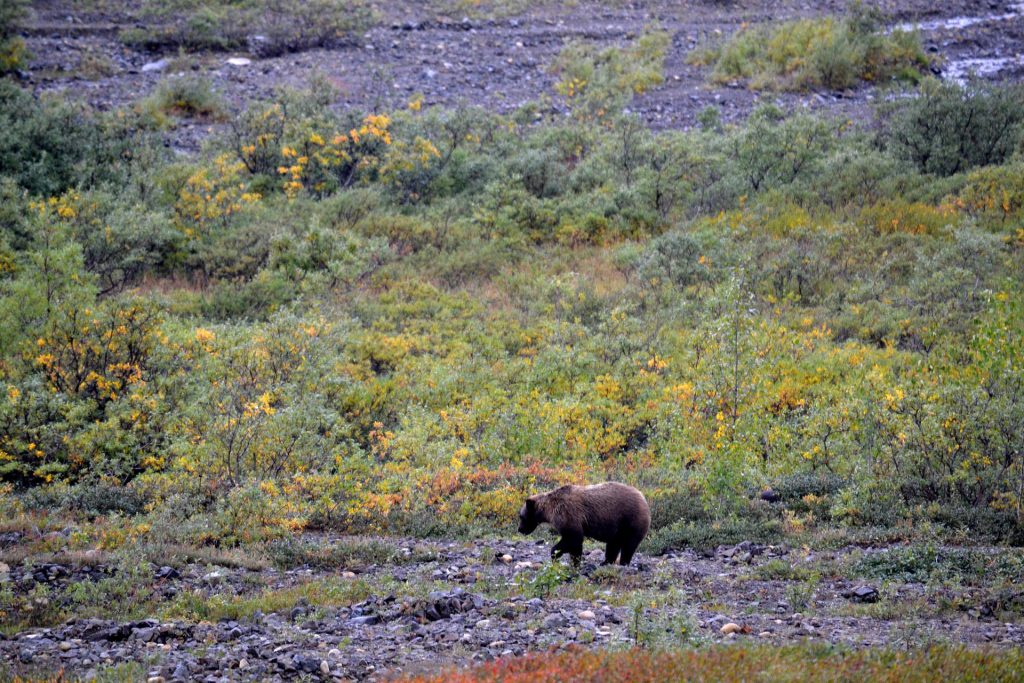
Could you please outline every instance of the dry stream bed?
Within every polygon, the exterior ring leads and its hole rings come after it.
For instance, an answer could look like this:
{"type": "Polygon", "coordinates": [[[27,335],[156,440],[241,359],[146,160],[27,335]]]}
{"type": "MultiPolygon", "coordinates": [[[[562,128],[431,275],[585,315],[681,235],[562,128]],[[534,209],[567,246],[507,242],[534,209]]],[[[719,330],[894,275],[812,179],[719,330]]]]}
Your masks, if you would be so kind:
{"type": "MultiPolygon", "coordinates": [[[[269,679],[372,680],[400,672],[431,671],[444,664],[462,665],[498,657],[566,647],[697,646],[721,641],[777,644],[813,641],[851,647],[913,647],[938,643],[1003,648],[1024,645],[1023,557],[1018,550],[915,545],[819,551],[746,542],[705,552],[687,550],[653,558],[642,553],[630,568],[599,567],[601,548],[589,544],[580,574],[547,562],[551,540],[527,541],[496,539],[450,542],[403,539],[356,539],[317,535],[287,543],[290,561],[313,560],[287,569],[275,568],[264,556],[157,565],[145,560],[129,567],[124,558],[94,553],[41,556],[0,568],[5,587],[20,596],[47,595],[41,612],[93,591],[92,601],[74,603],[61,626],[6,628],[0,639],[0,662],[11,672],[40,676],[60,670],[87,678],[114,671],[155,680],[230,680],[269,679]],[[145,587],[144,602],[133,606],[131,583],[145,587]],[[334,567],[329,558],[348,558],[334,567]]],[[[8,535],[6,557],[29,539],[8,535]]]]}

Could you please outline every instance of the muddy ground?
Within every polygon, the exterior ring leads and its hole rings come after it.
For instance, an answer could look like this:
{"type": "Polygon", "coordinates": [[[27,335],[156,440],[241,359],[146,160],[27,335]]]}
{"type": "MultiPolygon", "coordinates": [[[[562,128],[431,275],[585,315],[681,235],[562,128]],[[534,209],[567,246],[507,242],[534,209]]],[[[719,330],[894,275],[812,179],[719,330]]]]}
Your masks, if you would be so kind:
{"type": "MultiPolygon", "coordinates": [[[[60,670],[86,678],[134,661],[133,676],[155,680],[245,680],[252,679],[377,680],[390,675],[574,645],[594,647],[732,642],[789,643],[811,641],[846,645],[903,647],[942,643],[1013,647],[1024,645],[1024,627],[1018,619],[1024,596],[1012,582],[999,586],[996,567],[1014,566],[1007,549],[885,546],[822,551],[746,542],[705,552],[683,551],[655,557],[640,554],[629,568],[599,567],[601,549],[590,544],[580,572],[553,578],[548,558],[551,538],[445,542],[376,538],[373,548],[388,547],[395,551],[388,561],[367,564],[356,557],[339,566],[298,566],[287,570],[197,563],[138,566],[158,601],[157,614],[175,604],[234,604],[234,610],[213,609],[202,618],[74,619],[56,628],[31,628],[0,637],[0,660],[11,670],[35,675],[60,670]],[[949,569],[962,563],[966,551],[993,570],[960,576],[949,569]]],[[[6,581],[21,595],[44,583],[55,597],[73,583],[100,581],[128,569],[91,557],[9,566],[6,581]]],[[[328,557],[333,545],[353,543],[342,537],[306,536],[305,545],[328,557]]],[[[30,538],[15,538],[7,553],[30,538]]]]}
{"type": "MultiPolygon", "coordinates": [[[[339,90],[338,107],[362,110],[402,107],[418,92],[426,105],[476,105],[504,113],[553,93],[549,65],[565,43],[576,39],[610,46],[628,41],[648,26],[656,23],[671,33],[672,41],[665,65],[665,84],[637,99],[630,107],[655,128],[685,128],[695,125],[698,114],[708,106],[718,107],[725,121],[743,117],[763,98],[790,108],[825,109],[849,117],[865,117],[881,93],[869,85],[849,91],[788,94],[756,93],[739,84],[709,85],[706,68],[685,63],[691,49],[732,33],[743,24],[843,12],[845,1],[803,2],[784,0],[605,2],[560,3],[535,0],[528,11],[517,14],[479,12],[463,17],[456,1],[378,3],[378,24],[347,44],[266,58],[244,52],[180,55],[130,49],[117,38],[121,30],[141,23],[132,13],[81,9],[84,3],[50,0],[34,3],[33,17],[25,33],[32,60],[24,79],[39,91],[65,90],[101,108],[120,107],[146,95],[161,80],[183,70],[208,75],[234,110],[243,109],[247,102],[267,98],[280,86],[306,87],[314,73],[326,76],[339,90]],[[106,75],[86,72],[95,55],[104,55],[106,75]],[[228,64],[232,58],[249,62],[241,65],[228,64]]],[[[882,8],[894,26],[921,26],[922,38],[934,62],[933,71],[947,78],[962,79],[972,70],[990,79],[1017,79],[1024,70],[1024,17],[1020,4],[1001,0],[933,2],[925,0],[884,0],[868,3],[882,8]]],[[[178,145],[193,149],[210,125],[185,122],[172,135],[178,145]]]]}

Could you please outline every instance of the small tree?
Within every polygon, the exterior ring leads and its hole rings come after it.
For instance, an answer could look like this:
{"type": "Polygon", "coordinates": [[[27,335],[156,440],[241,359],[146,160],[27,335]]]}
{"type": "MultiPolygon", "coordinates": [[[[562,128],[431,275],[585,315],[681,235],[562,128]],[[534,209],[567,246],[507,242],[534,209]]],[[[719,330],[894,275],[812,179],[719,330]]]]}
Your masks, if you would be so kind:
{"type": "Polygon", "coordinates": [[[899,101],[880,110],[881,128],[878,140],[880,147],[892,149],[897,155],[914,163],[921,172],[949,176],[975,167],[1002,163],[1012,155],[1021,137],[1021,126],[1024,121],[1024,88],[1018,86],[996,87],[973,83],[967,87],[933,80],[923,83],[916,98],[899,101]]]}

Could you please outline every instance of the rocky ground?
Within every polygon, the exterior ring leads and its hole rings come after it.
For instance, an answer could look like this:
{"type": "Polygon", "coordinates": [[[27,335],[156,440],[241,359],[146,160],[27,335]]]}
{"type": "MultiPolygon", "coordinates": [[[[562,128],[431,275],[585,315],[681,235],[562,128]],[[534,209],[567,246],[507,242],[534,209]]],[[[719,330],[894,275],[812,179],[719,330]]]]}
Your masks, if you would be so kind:
{"type": "MultiPolygon", "coordinates": [[[[913,571],[904,548],[847,548],[822,552],[746,542],[704,553],[686,551],[659,557],[641,555],[629,569],[598,567],[601,549],[593,545],[579,575],[547,565],[551,540],[430,542],[407,539],[377,539],[396,551],[386,563],[317,568],[301,566],[286,570],[193,564],[138,567],[150,581],[156,601],[147,608],[165,616],[132,620],[77,618],[53,628],[30,628],[0,636],[0,671],[38,674],[60,670],[88,678],[131,662],[133,675],[154,681],[264,679],[374,680],[391,675],[576,644],[588,647],[728,641],[782,643],[810,640],[854,646],[907,646],[940,642],[1012,647],[1024,645],[1024,624],[1017,622],[1024,593],[973,584],[994,581],[994,576],[931,575],[924,583],[910,573],[870,578],[856,568],[886,566],[888,553],[903,553],[890,564],[901,572],[913,571]],[[168,617],[170,605],[193,604],[191,617],[168,617]]],[[[73,584],[95,583],[126,568],[84,560],[26,563],[7,567],[2,579],[20,595],[43,583],[56,597],[73,584]]],[[[305,541],[323,551],[347,539],[316,536],[305,541]]],[[[930,548],[923,551],[933,564],[944,552],[958,558],[958,549],[930,548]]],[[[1005,550],[978,550],[994,568],[1005,550]]]]}
{"type": "MultiPolygon", "coordinates": [[[[182,71],[208,75],[233,109],[241,109],[248,101],[266,98],[279,86],[306,86],[314,73],[326,76],[340,91],[338,106],[365,109],[402,107],[418,92],[426,105],[479,105],[504,113],[553,92],[549,66],[566,41],[583,40],[605,45],[622,44],[653,23],[671,32],[672,42],[666,61],[664,85],[640,97],[631,107],[655,128],[694,126],[698,113],[709,106],[718,107],[725,121],[741,117],[766,96],[786,107],[826,108],[851,117],[865,114],[880,92],[870,86],[844,92],[765,95],[750,91],[740,84],[709,85],[706,68],[685,63],[691,49],[732,33],[742,24],[842,12],[847,3],[837,0],[815,3],[780,0],[605,2],[558,3],[535,0],[528,11],[517,15],[478,13],[462,17],[455,2],[379,2],[378,24],[348,44],[266,58],[250,53],[165,54],[129,49],[117,38],[121,30],[140,23],[132,13],[82,9],[83,3],[49,0],[35,3],[31,25],[25,32],[32,60],[24,78],[39,91],[65,90],[103,109],[125,105],[145,95],[162,79],[182,71]]],[[[920,26],[926,47],[935,60],[934,70],[945,78],[963,79],[972,71],[991,79],[1015,79],[1024,71],[1024,17],[1020,4],[1002,0],[931,2],[923,0],[882,0],[870,3],[884,9],[896,27],[920,26]]],[[[192,148],[205,134],[209,124],[186,122],[174,134],[178,145],[192,148]]]]}

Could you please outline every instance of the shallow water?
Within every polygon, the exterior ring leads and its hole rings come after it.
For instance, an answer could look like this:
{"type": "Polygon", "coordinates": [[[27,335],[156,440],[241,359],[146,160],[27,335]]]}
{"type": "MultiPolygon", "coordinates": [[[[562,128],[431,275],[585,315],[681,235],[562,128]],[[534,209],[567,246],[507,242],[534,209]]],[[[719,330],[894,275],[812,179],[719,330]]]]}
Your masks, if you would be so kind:
{"type": "Polygon", "coordinates": [[[1024,55],[993,58],[971,58],[952,61],[947,64],[942,75],[946,79],[964,85],[972,75],[981,78],[993,76],[1006,69],[1013,66],[1024,66],[1024,55]]]}
{"type": "Polygon", "coordinates": [[[974,16],[959,16],[922,22],[909,22],[897,24],[893,30],[910,31],[917,30],[927,32],[942,30],[952,30],[961,29],[978,24],[992,22],[1002,22],[1012,20],[1024,16],[1024,2],[1011,4],[1009,11],[1001,14],[994,14],[974,16]]]}
{"type": "MultiPolygon", "coordinates": [[[[991,77],[1010,67],[1024,65],[1024,55],[1016,55],[993,57],[973,57],[951,60],[943,68],[943,78],[950,81],[963,85],[973,76],[982,78],[991,77]]],[[[908,22],[895,25],[892,30],[913,31],[928,33],[939,31],[957,30],[981,24],[1000,23],[1024,18],[1024,1],[1010,4],[1008,11],[995,14],[972,16],[958,16],[922,22],[908,22]]]]}

